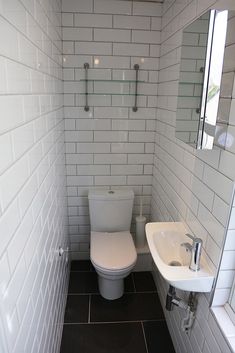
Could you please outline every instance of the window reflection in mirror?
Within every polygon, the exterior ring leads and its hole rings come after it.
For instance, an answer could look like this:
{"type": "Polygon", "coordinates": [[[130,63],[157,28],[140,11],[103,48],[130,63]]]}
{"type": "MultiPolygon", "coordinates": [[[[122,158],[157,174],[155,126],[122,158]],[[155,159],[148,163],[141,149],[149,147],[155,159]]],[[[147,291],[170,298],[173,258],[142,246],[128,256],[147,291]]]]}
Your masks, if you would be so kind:
{"type": "Polygon", "coordinates": [[[178,102],[176,117],[176,137],[185,142],[199,149],[212,149],[216,130],[216,126],[220,93],[220,89],[226,36],[228,11],[221,11],[211,10],[196,20],[184,29],[182,42],[178,102]]]}

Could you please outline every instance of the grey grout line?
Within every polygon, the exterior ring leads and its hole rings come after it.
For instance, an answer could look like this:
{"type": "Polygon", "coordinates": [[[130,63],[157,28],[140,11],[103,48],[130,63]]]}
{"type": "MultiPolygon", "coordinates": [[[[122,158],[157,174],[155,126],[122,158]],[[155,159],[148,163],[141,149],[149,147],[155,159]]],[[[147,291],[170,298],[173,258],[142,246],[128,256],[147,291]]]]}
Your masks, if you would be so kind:
{"type": "Polygon", "coordinates": [[[67,322],[63,324],[65,325],[94,325],[111,324],[124,324],[137,323],[141,323],[141,324],[145,322],[160,322],[165,323],[165,319],[148,319],[144,320],[140,320],[116,321],[106,321],[98,322],[100,321],[84,322],[67,322]]]}
{"type": "Polygon", "coordinates": [[[79,296],[88,296],[95,295],[99,295],[99,292],[93,292],[95,293],[89,292],[85,292],[87,293],[68,293],[68,295],[79,296]]]}
{"type": "MultiPolygon", "coordinates": [[[[128,291],[130,292],[125,291],[124,294],[124,295],[137,294],[158,294],[157,290],[153,291],[128,291]]],[[[68,295],[89,295],[100,296],[100,293],[98,292],[94,292],[78,293],[72,293],[68,292],[68,295]]]]}
{"type": "Polygon", "coordinates": [[[134,288],[134,292],[136,292],[136,288],[134,278],[133,272],[132,275],[131,275],[134,288]]]}
{"type": "Polygon", "coordinates": [[[74,273],[75,271],[75,273],[79,272],[80,273],[93,273],[96,271],[84,270],[72,270],[69,272],[74,273]]]}
{"type": "Polygon", "coordinates": [[[91,311],[91,295],[89,295],[89,301],[88,314],[88,323],[90,323],[91,311]]]}
{"type": "Polygon", "coordinates": [[[139,320],[126,320],[120,321],[122,320],[116,321],[103,321],[98,322],[94,321],[90,322],[90,324],[112,324],[119,323],[117,324],[129,323],[133,323],[150,322],[157,322],[155,321],[161,322],[165,322],[165,319],[155,319],[157,318],[153,319],[139,320]]]}
{"type": "Polygon", "coordinates": [[[145,333],[144,328],[143,322],[141,322],[142,329],[145,343],[146,351],[148,353],[148,349],[146,337],[145,333]]]}

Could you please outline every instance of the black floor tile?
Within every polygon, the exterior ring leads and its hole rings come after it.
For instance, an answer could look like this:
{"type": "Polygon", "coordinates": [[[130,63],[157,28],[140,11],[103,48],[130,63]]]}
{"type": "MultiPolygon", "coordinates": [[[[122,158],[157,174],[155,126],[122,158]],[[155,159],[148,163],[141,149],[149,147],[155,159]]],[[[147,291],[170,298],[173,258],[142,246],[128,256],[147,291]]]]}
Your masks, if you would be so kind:
{"type": "Polygon", "coordinates": [[[124,323],[122,324],[91,324],[69,325],[64,325],[61,349],[60,353],[137,353],[146,353],[146,348],[142,328],[140,323],[124,323]]]}
{"type": "Polygon", "coordinates": [[[71,272],[74,271],[91,271],[91,265],[92,267],[90,260],[75,260],[71,262],[71,272]]]}
{"type": "Polygon", "coordinates": [[[112,301],[107,300],[103,299],[100,295],[91,295],[91,322],[104,322],[127,321],[150,320],[160,320],[164,319],[164,317],[160,302],[157,293],[135,293],[130,294],[126,293],[119,299],[112,301]]]}
{"type": "Polygon", "coordinates": [[[127,292],[135,292],[135,289],[132,275],[131,273],[129,276],[124,279],[124,291],[127,292]]]}
{"type": "Polygon", "coordinates": [[[143,271],[145,272],[133,272],[133,276],[135,285],[136,292],[147,292],[156,291],[156,288],[154,280],[151,272],[143,271]]]}
{"type": "Polygon", "coordinates": [[[64,322],[67,323],[86,323],[88,322],[89,302],[89,295],[68,295],[64,322]]]}
{"type": "Polygon", "coordinates": [[[94,267],[92,263],[90,264],[91,268],[91,271],[96,272],[94,267]]]}
{"type": "Polygon", "coordinates": [[[76,294],[87,293],[85,294],[94,293],[98,293],[98,285],[97,276],[95,272],[71,272],[70,274],[69,289],[69,294],[76,294]]]}
{"type": "Polygon", "coordinates": [[[144,325],[145,336],[146,338],[148,349],[148,353],[175,353],[175,352],[167,326],[165,322],[163,321],[157,321],[153,322],[145,322],[144,325]]]}

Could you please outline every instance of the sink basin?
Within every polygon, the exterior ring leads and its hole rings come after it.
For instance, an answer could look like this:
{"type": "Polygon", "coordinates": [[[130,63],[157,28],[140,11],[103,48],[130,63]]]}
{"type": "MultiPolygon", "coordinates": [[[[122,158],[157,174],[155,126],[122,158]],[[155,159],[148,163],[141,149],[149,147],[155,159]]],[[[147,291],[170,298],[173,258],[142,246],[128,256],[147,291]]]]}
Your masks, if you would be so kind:
{"type": "Polygon", "coordinates": [[[182,243],[187,242],[192,242],[185,235],[187,231],[182,222],[155,222],[146,224],[146,234],[150,252],[157,267],[162,276],[168,283],[176,288],[186,291],[201,292],[210,292],[213,286],[214,276],[204,258],[202,253],[200,266],[200,270],[196,272],[189,269],[191,254],[186,248],[181,246],[182,243]]]}

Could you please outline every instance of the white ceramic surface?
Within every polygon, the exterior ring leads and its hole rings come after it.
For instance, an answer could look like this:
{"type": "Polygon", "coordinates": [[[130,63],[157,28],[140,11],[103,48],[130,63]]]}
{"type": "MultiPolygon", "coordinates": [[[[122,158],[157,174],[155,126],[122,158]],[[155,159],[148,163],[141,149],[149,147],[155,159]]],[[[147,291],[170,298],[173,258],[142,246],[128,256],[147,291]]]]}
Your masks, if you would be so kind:
{"type": "Polygon", "coordinates": [[[105,299],[112,300],[120,298],[123,294],[124,288],[124,278],[127,277],[136,264],[137,256],[136,251],[132,237],[129,231],[131,222],[134,194],[132,190],[118,190],[114,191],[102,190],[91,190],[88,195],[89,203],[90,220],[91,228],[91,246],[90,259],[95,268],[98,275],[98,281],[100,293],[105,299]]]}
{"type": "Polygon", "coordinates": [[[209,292],[211,291],[214,279],[214,275],[207,264],[202,253],[200,270],[196,272],[189,269],[189,265],[191,256],[191,253],[181,246],[182,243],[187,242],[191,243],[190,239],[184,235],[188,232],[187,231],[182,222],[155,222],[146,224],[146,232],[148,244],[154,261],[163,278],[171,285],[181,290],[199,292],[209,292]],[[176,266],[172,266],[169,264],[173,261],[177,261],[182,265],[176,266]]]}
{"type": "Polygon", "coordinates": [[[111,233],[129,230],[131,225],[132,212],[133,206],[134,194],[132,190],[90,190],[88,195],[91,230],[97,232],[107,232],[111,233]]]}
{"type": "Polygon", "coordinates": [[[128,269],[135,264],[137,259],[137,255],[134,243],[131,235],[129,231],[123,232],[105,233],[99,232],[95,232],[91,231],[91,251],[90,256],[95,267],[99,267],[100,269],[104,269],[112,274],[113,270],[115,273],[121,271],[128,269]]]}

